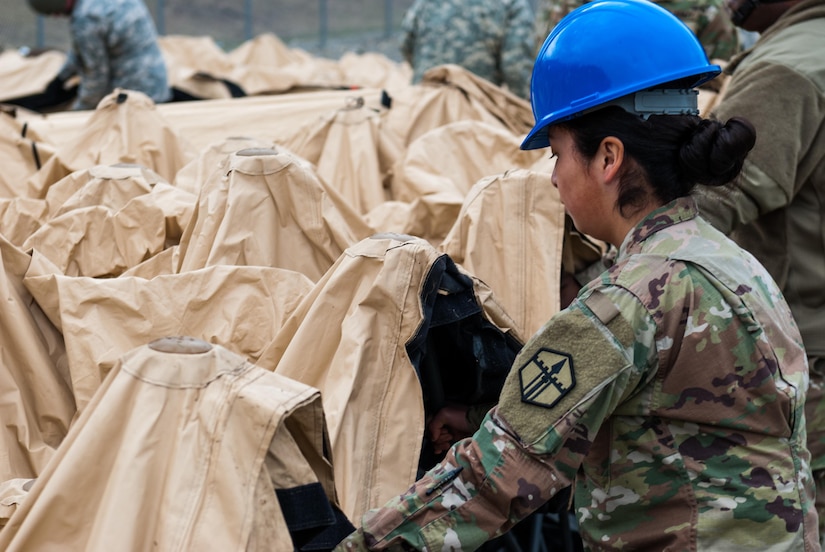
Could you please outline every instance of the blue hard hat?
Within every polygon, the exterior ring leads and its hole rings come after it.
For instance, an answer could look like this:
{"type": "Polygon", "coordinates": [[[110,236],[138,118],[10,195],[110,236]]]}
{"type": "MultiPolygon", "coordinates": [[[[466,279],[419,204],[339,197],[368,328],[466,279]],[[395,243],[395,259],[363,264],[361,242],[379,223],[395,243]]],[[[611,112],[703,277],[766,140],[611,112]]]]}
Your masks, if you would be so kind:
{"type": "Polygon", "coordinates": [[[717,76],[722,68],[710,63],[700,42],[691,30],[672,13],[648,0],[594,0],[572,11],[557,24],[545,41],[537,56],[532,72],[531,99],[535,125],[521,145],[524,150],[548,147],[547,126],[576,117],[585,111],[634,93],[654,88],[693,88],[717,76]]]}

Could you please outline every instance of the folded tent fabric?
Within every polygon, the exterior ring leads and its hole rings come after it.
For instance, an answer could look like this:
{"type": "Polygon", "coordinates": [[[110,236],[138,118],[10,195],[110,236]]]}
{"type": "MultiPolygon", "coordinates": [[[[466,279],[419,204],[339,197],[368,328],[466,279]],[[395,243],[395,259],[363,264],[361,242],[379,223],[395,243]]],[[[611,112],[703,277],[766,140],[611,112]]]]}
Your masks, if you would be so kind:
{"type": "MultiPolygon", "coordinates": [[[[468,192],[482,178],[503,173],[511,169],[532,167],[540,158],[541,153],[519,150],[520,138],[501,126],[473,119],[446,123],[421,135],[410,144],[393,167],[390,191],[393,200],[415,205],[403,231],[426,239],[435,245],[440,244],[455,223],[468,192]]],[[[373,220],[380,220],[373,211],[373,220]]]]}
{"type": "Polygon", "coordinates": [[[49,187],[45,199],[48,209],[39,226],[20,245],[25,251],[36,249],[51,260],[62,273],[72,276],[107,277],[116,276],[158,254],[166,248],[178,243],[193,214],[196,196],[167,183],[153,171],[139,165],[117,164],[110,166],[101,165],[73,172],[49,187]]]}
{"type": "Polygon", "coordinates": [[[175,176],[174,183],[175,187],[185,190],[198,195],[203,184],[209,180],[214,173],[222,168],[229,159],[230,155],[241,150],[251,148],[272,148],[276,146],[273,141],[253,136],[226,136],[207,145],[199,150],[196,156],[179,170],[175,176]]]}
{"type": "Polygon", "coordinates": [[[181,239],[179,273],[217,264],[268,266],[298,271],[314,281],[319,280],[345,249],[374,232],[336,190],[319,178],[310,163],[282,147],[271,149],[248,148],[230,154],[227,163],[219,167],[202,186],[193,219],[181,239]]]}
{"type": "Polygon", "coordinates": [[[57,145],[57,152],[21,185],[23,196],[39,198],[45,197],[49,186],[73,172],[99,165],[113,165],[119,163],[139,164],[154,171],[168,182],[172,182],[176,173],[195,156],[193,150],[176,132],[160,113],[150,98],[141,92],[117,89],[103,99],[87,119],[82,119],[82,127],[78,135],[66,142],[57,145]]]}
{"type": "Polygon", "coordinates": [[[384,111],[365,106],[362,98],[353,97],[351,105],[334,111],[309,123],[296,132],[293,138],[282,142],[283,146],[316,166],[318,176],[339,192],[359,214],[363,214],[389,200],[389,191],[385,184],[389,179],[392,166],[402,154],[402,146],[395,135],[386,131],[384,123],[384,111]]]}
{"type": "Polygon", "coordinates": [[[35,54],[25,55],[18,50],[8,50],[0,52],[0,82],[2,86],[0,90],[0,102],[6,103],[36,95],[43,92],[50,81],[58,75],[66,58],[65,52],[54,50],[46,50],[35,54]]]}
{"type": "Polygon", "coordinates": [[[251,364],[244,358],[220,346],[181,336],[154,341],[122,355],[85,412],[80,415],[52,462],[44,469],[0,535],[0,547],[7,551],[61,549],[97,551],[124,549],[203,550],[262,550],[292,552],[295,548],[281,505],[290,495],[276,492],[303,489],[303,496],[316,500],[313,508],[306,507],[303,527],[321,531],[344,520],[332,515],[336,500],[319,391],[251,364]]]}
{"type": "Polygon", "coordinates": [[[456,223],[438,248],[470,273],[479,278],[496,291],[497,298],[517,323],[521,335],[532,335],[542,327],[548,319],[560,309],[560,280],[562,268],[562,252],[565,238],[564,211],[556,189],[550,181],[550,173],[541,173],[523,169],[515,169],[479,180],[468,193],[456,223]]]}
{"type": "Polygon", "coordinates": [[[0,198],[14,198],[23,196],[20,189],[26,180],[54,155],[55,147],[41,136],[25,122],[17,119],[15,115],[0,110],[0,157],[4,162],[3,169],[0,173],[0,198]]]}
{"type": "Polygon", "coordinates": [[[23,283],[51,321],[62,333],[68,357],[67,371],[77,409],[83,411],[119,357],[134,348],[167,335],[188,335],[227,347],[270,371],[275,366],[258,363],[260,356],[284,322],[313,286],[307,277],[293,271],[264,267],[215,266],[179,274],[160,275],[149,280],[131,275],[112,278],[69,277],[62,274],[46,258],[34,251],[23,283]]]}
{"type": "Polygon", "coordinates": [[[451,261],[423,239],[396,235],[375,235],[348,248],[302,302],[260,358],[268,365],[275,365],[275,371],[317,388],[322,392],[333,452],[336,485],[343,511],[351,521],[408,487],[417,478],[420,461],[427,462],[424,431],[425,418],[448,397],[458,401],[443,384],[450,376],[460,379],[465,401],[494,403],[500,383],[520,345],[484,284],[459,271],[451,261]],[[434,351],[443,350],[444,340],[452,344],[446,348],[455,362],[442,360],[442,373],[434,351]],[[438,309],[446,301],[454,308],[438,309]]]}
{"type": "Polygon", "coordinates": [[[420,84],[394,89],[392,96],[392,107],[387,116],[389,129],[396,133],[404,144],[409,144],[426,132],[448,123],[466,120],[477,120],[501,127],[522,138],[532,127],[533,119],[530,103],[456,65],[449,64],[430,68],[420,84]]]}
{"type": "Polygon", "coordinates": [[[0,417],[3,421],[0,437],[0,483],[13,479],[37,477],[45,468],[67,433],[76,411],[68,370],[67,355],[61,332],[50,321],[24,285],[23,280],[32,258],[0,235],[0,287],[3,291],[3,307],[0,311],[0,341],[3,345],[0,357],[0,417]]]}

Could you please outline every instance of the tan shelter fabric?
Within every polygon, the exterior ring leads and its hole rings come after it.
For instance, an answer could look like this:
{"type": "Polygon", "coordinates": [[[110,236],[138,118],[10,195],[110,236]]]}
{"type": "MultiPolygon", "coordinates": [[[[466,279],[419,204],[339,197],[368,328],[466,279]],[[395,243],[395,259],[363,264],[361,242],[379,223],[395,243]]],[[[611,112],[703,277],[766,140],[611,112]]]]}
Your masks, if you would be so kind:
{"type": "MultiPolygon", "coordinates": [[[[156,211],[160,213],[163,223],[167,246],[178,243],[185,228],[189,223],[193,215],[197,195],[172,186],[152,170],[140,165],[119,163],[114,165],[100,165],[73,173],[49,188],[46,198],[52,217],[60,216],[75,209],[93,206],[105,206],[115,213],[136,203],[148,211],[156,211]]],[[[155,219],[154,215],[147,215],[147,220],[155,219]]]]}
{"type": "Polygon", "coordinates": [[[276,145],[271,141],[245,136],[228,136],[209,145],[199,151],[195,158],[181,168],[175,176],[174,185],[179,188],[198,195],[202,186],[213,174],[221,169],[228,160],[231,154],[243,149],[256,148],[272,148],[276,145]]]}
{"type": "Polygon", "coordinates": [[[312,165],[284,148],[274,149],[246,149],[231,154],[225,166],[214,173],[201,190],[194,218],[181,239],[179,273],[217,264],[267,266],[295,270],[317,282],[346,248],[373,232],[337,192],[318,178],[312,165]]]}
{"type": "MultiPolygon", "coordinates": [[[[140,345],[168,335],[187,335],[228,347],[255,363],[286,319],[312,287],[310,280],[296,272],[271,268],[218,266],[185,273],[161,276],[148,280],[137,277],[124,277],[103,279],[74,278],[60,274],[43,256],[35,253],[23,283],[51,320],[62,332],[68,355],[68,369],[75,401],[79,411],[86,406],[119,356],[140,345]]],[[[273,370],[273,364],[262,366],[273,370]]]]}
{"type": "MultiPolygon", "coordinates": [[[[155,106],[155,110],[183,141],[188,147],[184,146],[185,151],[194,150],[194,155],[213,144],[234,136],[244,136],[269,141],[280,142],[294,135],[297,130],[314,118],[348,105],[354,97],[363,98],[365,105],[380,109],[381,89],[362,89],[357,91],[347,90],[326,90],[240,98],[168,103],[155,106]]],[[[52,113],[43,115],[28,113],[17,116],[51,143],[61,145],[73,142],[83,134],[88,121],[96,112],[82,111],[52,113]]]]}
{"type": "Polygon", "coordinates": [[[40,227],[47,218],[48,205],[44,199],[37,199],[20,197],[0,198],[0,233],[13,244],[20,246],[40,227]]]}
{"type": "Polygon", "coordinates": [[[556,189],[551,182],[551,174],[519,169],[482,179],[470,190],[455,225],[439,248],[469,272],[482,280],[494,290],[499,301],[516,322],[521,335],[532,335],[541,328],[548,319],[560,309],[560,282],[564,233],[564,209],[556,189]]]}
{"type": "Polygon", "coordinates": [[[292,64],[299,64],[309,61],[312,57],[309,53],[297,48],[290,48],[279,38],[274,33],[262,33],[244,42],[229,52],[227,56],[234,66],[281,67],[292,64]]]}
{"type": "Polygon", "coordinates": [[[5,526],[8,521],[25,499],[35,479],[31,478],[16,478],[0,483],[0,529],[5,526]]]}
{"type": "Polygon", "coordinates": [[[169,85],[179,89],[198,98],[232,98],[231,93],[220,77],[230,73],[234,64],[220,46],[209,36],[164,35],[157,39],[166,64],[169,85]]]}
{"type": "Polygon", "coordinates": [[[241,85],[249,95],[280,93],[302,88],[334,88],[342,85],[345,80],[339,64],[335,60],[313,56],[302,50],[289,48],[272,33],[264,33],[240,45],[229,53],[229,57],[235,64],[229,78],[241,85]]]}
{"type": "Polygon", "coordinates": [[[451,191],[464,198],[471,188],[479,179],[515,168],[530,168],[546,153],[534,150],[524,151],[519,149],[521,138],[506,130],[488,123],[472,120],[446,123],[421,136],[409,145],[403,156],[396,165],[392,182],[392,196],[395,200],[410,201],[422,195],[451,191]]]}
{"type": "Polygon", "coordinates": [[[275,491],[279,487],[324,481],[334,499],[328,459],[324,454],[325,431],[319,393],[315,389],[260,368],[221,346],[191,347],[199,341],[178,339],[185,347],[158,347],[154,341],[122,356],[94,399],[72,428],[59,451],[0,534],[0,547],[4,550],[75,550],[98,551],[125,550],[259,550],[292,552],[293,546],[275,491]],[[290,482],[279,466],[289,466],[290,482]]]}
{"type": "Polygon", "coordinates": [[[544,153],[535,151],[523,151],[519,149],[520,138],[500,126],[475,120],[462,120],[442,125],[422,135],[411,143],[394,167],[391,183],[391,193],[394,200],[408,203],[421,202],[422,198],[428,198],[430,203],[413,210],[411,219],[403,230],[408,233],[425,238],[437,245],[443,240],[457,218],[466,195],[478,180],[516,168],[531,168],[544,153]],[[437,217],[424,217],[419,214],[422,209],[437,217]]]}
{"type": "Polygon", "coordinates": [[[283,142],[284,146],[315,165],[318,176],[335,188],[361,215],[389,200],[389,191],[385,185],[392,167],[401,156],[402,146],[394,135],[384,130],[382,112],[364,106],[361,102],[353,101],[353,105],[335,111],[324,116],[299,130],[292,139],[283,142]]]}
{"type": "Polygon", "coordinates": [[[204,99],[229,98],[239,90],[245,95],[277,94],[292,91],[347,87],[395,88],[408,84],[411,79],[411,70],[407,64],[397,63],[378,53],[355,54],[350,53],[337,60],[314,56],[301,49],[288,47],[273,33],[262,33],[228,52],[223,51],[210,37],[170,35],[161,37],[159,41],[167,66],[172,86],[197,98],[204,99]]]}
{"type": "Polygon", "coordinates": [[[139,165],[117,164],[111,166],[99,165],[72,173],[49,187],[46,193],[46,200],[49,207],[48,217],[52,218],[79,208],[102,205],[116,211],[122,208],[132,199],[151,192],[154,186],[164,180],[156,173],[139,165]]]}
{"type": "Polygon", "coordinates": [[[19,51],[9,50],[0,53],[0,102],[25,97],[43,92],[49,82],[57,75],[66,59],[66,55],[63,51],[51,50],[40,52],[36,55],[23,56],[19,51]]]}
{"type": "Polygon", "coordinates": [[[177,244],[192,216],[196,196],[173,187],[152,171],[138,165],[98,166],[73,173],[48,188],[46,199],[49,208],[49,218],[21,244],[24,250],[37,250],[49,259],[63,274],[74,276],[107,277],[116,276],[158,254],[167,247],[177,244]]]}
{"type": "Polygon", "coordinates": [[[61,334],[48,319],[22,282],[32,258],[0,236],[0,262],[3,270],[0,274],[4,308],[0,310],[0,341],[2,348],[0,359],[0,417],[2,424],[0,435],[0,483],[13,479],[37,477],[43,470],[67,433],[76,409],[69,374],[65,346],[61,334]]]}
{"type": "Polygon", "coordinates": [[[396,63],[385,56],[374,52],[367,52],[361,53],[347,52],[337,61],[348,85],[364,88],[378,88],[386,90],[392,95],[395,91],[408,87],[412,80],[412,67],[406,62],[396,63]]]}
{"type": "MultiPolygon", "coordinates": [[[[262,357],[267,365],[276,364],[276,372],[321,389],[333,450],[336,485],[344,514],[354,521],[369,508],[378,506],[411,484],[416,478],[424,434],[425,410],[421,384],[406,347],[420,329],[424,319],[422,296],[427,279],[436,263],[445,261],[442,254],[424,240],[398,235],[378,235],[362,241],[348,249],[315,287],[284,326],[262,357]]],[[[480,293],[489,299],[488,290],[482,287],[480,293]]]]}
{"type": "Polygon", "coordinates": [[[43,198],[49,186],[72,172],[98,165],[111,165],[119,163],[139,164],[154,171],[170,183],[178,171],[195,156],[190,147],[180,138],[157,110],[154,102],[142,92],[117,90],[106,96],[83,124],[82,132],[69,142],[58,144],[56,153],[26,183],[26,197],[43,198]]]}
{"type": "Polygon", "coordinates": [[[401,137],[402,143],[409,144],[428,131],[448,123],[466,120],[477,120],[502,127],[522,138],[532,128],[533,120],[531,107],[528,102],[456,65],[443,65],[428,70],[420,84],[393,90],[392,108],[388,117],[388,126],[401,137]]]}
{"type": "Polygon", "coordinates": [[[0,111],[0,157],[3,161],[3,169],[0,173],[0,198],[13,198],[25,195],[25,181],[53,156],[55,150],[54,146],[39,136],[38,132],[30,128],[28,124],[19,120],[7,113],[0,111]]]}

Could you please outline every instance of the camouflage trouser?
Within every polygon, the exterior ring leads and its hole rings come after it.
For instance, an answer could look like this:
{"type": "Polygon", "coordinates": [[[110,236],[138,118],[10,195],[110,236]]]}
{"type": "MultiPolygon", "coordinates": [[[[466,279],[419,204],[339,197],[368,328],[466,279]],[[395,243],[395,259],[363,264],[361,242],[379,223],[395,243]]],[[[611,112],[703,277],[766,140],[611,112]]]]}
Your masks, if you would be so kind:
{"type": "Polygon", "coordinates": [[[811,456],[811,462],[816,488],[816,506],[819,516],[820,540],[825,536],[825,399],[825,357],[809,357],[810,385],[806,400],[806,422],[808,434],[807,441],[811,456]]]}

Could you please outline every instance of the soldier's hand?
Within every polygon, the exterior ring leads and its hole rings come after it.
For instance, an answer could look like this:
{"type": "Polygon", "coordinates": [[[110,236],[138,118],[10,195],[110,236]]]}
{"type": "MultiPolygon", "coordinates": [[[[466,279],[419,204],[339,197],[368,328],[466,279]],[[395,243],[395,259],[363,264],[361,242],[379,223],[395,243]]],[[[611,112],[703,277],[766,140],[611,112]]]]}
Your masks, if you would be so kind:
{"type": "Polygon", "coordinates": [[[474,428],[470,427],[470,424],[467,419],[467,406],[456,406],[448,405],[439,410],[429,423],[428,428],[435,452],[439,454],[445,451],[454,443],[473,434],[474,428]]]}

